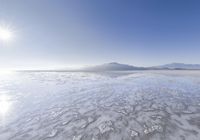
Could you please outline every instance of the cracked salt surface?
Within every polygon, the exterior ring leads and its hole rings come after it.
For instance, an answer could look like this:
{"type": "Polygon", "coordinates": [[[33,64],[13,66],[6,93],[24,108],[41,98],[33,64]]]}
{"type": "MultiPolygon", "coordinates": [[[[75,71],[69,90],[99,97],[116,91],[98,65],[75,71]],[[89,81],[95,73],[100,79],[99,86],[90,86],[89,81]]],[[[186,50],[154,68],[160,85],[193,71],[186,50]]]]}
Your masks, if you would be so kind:
{"type": "Polygon", "coordinates": [[[134,72],[109,72],[101,73],[67,72],[18,72],[7,75],[0,75],[0,140],[92,140],[159,140],[163,139],[170,140],[200,140],[200,71],[136,71],[134,72]]]}

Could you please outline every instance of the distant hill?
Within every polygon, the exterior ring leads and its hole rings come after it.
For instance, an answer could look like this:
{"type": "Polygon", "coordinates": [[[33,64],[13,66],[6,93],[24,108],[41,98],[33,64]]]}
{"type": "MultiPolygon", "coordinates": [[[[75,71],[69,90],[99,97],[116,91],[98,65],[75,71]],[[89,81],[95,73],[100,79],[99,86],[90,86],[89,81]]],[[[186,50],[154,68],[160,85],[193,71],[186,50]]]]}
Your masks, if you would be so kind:
{"type": "Polygon", "coordinates": [[[154,67],[154,68],[167,69],[182,69],[195,70],[200,69],[200,64],[191,64],[177,63],[169,63],[171,64],[167,64],[159,66],[154,67]]]}
{"type": "Polygon", "coordinates": [[[68,71],[73,72],[85,71],[86,72],[95,71],[99,72],[104,71],[125,71],[142,70],[200,70],[200,64],[192,64],[176,63],[172,63],[158,66],[146,67],[139,67],[126,64],[122,64],[115,62],[111,62],[113,63],[106,63],[101,65],[91,66],[81,68],[77,69],[61,69],[43,70],[23,70],[25,71],[29,71],[44,72],[48,71],[49,72],[56,72],[54,71],[60,72],[64,72],[68,71]]]}
{"type": "Polygon", "coordinates": [[[116,62],[111,62],[113,63],[108,63],[100,65],[89,67],[83,68],[84,71],[123,71],[138,70],[145,70],[148,68],[141,67],[137,67],[125,64],[121,64],[116,62]]]}
{"type": "Polygon", "coordinates": [[[123,71],[140,70],[200,70],[200,64],[192,64],[176,63],[172,63],[158,66],[148,67],[139,67],[125,64],[121,64],[116,62],[111,62],[113,63],[107,63],[100,65],[88,67],[83,68],[82,70],[85,71],[123,71]]]}

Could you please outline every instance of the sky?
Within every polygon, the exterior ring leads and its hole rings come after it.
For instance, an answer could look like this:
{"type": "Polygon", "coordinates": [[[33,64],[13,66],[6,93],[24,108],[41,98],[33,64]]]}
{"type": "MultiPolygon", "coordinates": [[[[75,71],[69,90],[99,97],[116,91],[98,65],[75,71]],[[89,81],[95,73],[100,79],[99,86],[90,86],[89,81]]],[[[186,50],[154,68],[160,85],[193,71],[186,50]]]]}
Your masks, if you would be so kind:
{"type": "Polygon", "coordinates": [[[46,69],[85,66],[90,65],[94,65],[111,62],[116,62],[140,66],[150,66],[164,64],[174,62],[198,64],[200,60],[200,3],[198,0],[0,0],[0,27],[5,28],[9,28],[12,34],[12,38],[6,41],[0,40],[0,69],[46,69]]]}

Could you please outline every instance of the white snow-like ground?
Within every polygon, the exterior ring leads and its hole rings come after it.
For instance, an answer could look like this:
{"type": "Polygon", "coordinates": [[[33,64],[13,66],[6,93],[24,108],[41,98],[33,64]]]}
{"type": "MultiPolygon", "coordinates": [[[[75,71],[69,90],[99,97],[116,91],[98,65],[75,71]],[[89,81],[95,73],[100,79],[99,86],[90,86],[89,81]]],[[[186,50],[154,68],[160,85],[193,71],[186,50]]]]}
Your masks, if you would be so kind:
{"type": "Polygon", "coordinates": [[[120,72],[84,73],[78,72],[18,72],[6,74],[0,74],[0,140],[200,140],[200,71],[136,71],[134,72],[120,72]]]}

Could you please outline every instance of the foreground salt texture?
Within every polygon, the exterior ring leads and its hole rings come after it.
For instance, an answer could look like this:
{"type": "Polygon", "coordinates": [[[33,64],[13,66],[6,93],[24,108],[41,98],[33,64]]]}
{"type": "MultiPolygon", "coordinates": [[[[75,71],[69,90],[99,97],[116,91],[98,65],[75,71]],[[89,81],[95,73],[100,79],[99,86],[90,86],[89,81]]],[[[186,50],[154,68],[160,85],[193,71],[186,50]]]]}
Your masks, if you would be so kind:
{"type": "Polygon", "coordinates": [[[196,71],[139,71],[137,72],[107,72],[103,73],[59,72],[20,72],[6,75],[0,75],[0,140],[92,140],[200,140],[200,72],[196,71]]]}

